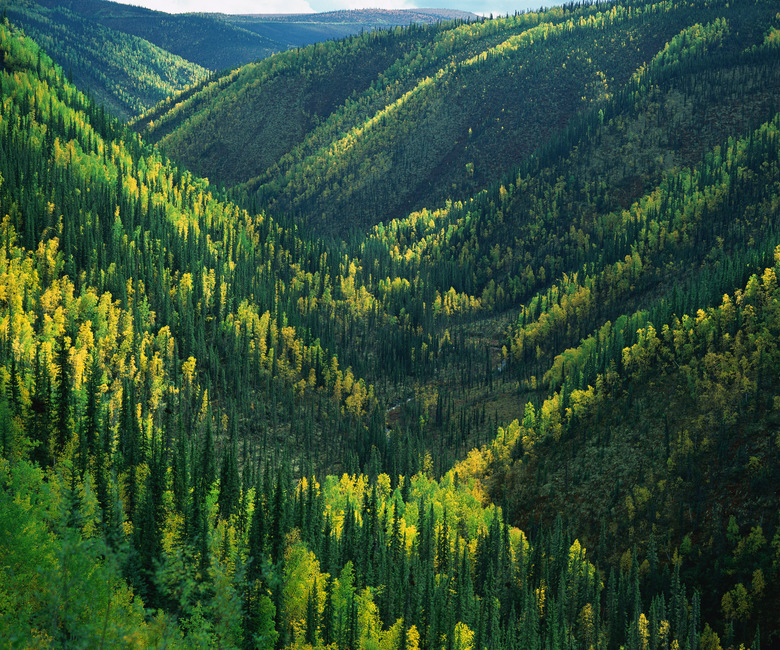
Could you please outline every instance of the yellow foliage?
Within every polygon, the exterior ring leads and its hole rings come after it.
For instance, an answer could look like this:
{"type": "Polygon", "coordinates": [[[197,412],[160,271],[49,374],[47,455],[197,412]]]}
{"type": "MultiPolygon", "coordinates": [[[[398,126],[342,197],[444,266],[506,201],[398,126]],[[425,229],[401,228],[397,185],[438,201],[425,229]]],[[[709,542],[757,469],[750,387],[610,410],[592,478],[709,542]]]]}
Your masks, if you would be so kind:
{"type": "Polygon", "coordinates": [[[644,613],[641,613],[639,618],[638,625],[638,633],[640,641],[640,646],[641,650],[647,650],[648,644],[650,633],[649,626],[649,622],[644,613]]]}
{"type": "Polygon", "coordinates": [[[455,627],[453,632],[454,650],[471,650],[474,646],[474,633],[464,622],[458,622],[455,627]]]}
{"type": "Polygon", "coordinates": [[[407,632],[407,637],[406,650],[420,650],[420,644],[419,646],[420,637],[419,632],[414,624],[407,632]]]}

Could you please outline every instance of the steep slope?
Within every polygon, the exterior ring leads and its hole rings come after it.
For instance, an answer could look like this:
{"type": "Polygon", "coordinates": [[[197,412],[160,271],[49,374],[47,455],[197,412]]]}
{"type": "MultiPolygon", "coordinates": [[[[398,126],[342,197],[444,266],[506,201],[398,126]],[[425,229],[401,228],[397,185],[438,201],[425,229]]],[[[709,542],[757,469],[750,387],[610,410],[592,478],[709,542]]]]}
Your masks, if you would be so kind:
{"type": "MultiPolygon", "coordinates": [[[[129,408],[126,382],[146,385],[136,398],[142,417],[157,420],[173,405],[163,398],[166,377],[200,360],[203,384],[193,383],[189,396],[197,401],[207,393],[246,439],[256,438],[265,456],[306,435],[312,463],[340,463],[344,444],[362,451],[377,404],[370,386],[319,343],[336,321],[331,310],[342,308],[340,296],[323,308],[299,309],[299,297],[311,298],[311,284],[324,293],[336,293],[330,279],[338,283],[340,256],[330,257],[322,246],[260,215],[251,215],[217,199],[204,182],[170,165],[64,82],[62,72],[47,67],[44,79],[36,80],[36,50],[5,56],[2,67],[7,78],[17,72],[28,85],[14,83],[6,95],[14,99],[3,125],[1,212],[6,214],[23,250],[48,252],[52,269],[41,273],[68,276],[66,293],[88,291],[84,308],[91,313],[106,293],[111,300],[93,315],[79,340],[80,322],[57,320],[44,335],[49,362],[55,349],[78,356],[81,366],[73,366],[74,377],[81,377],[94,340],[107,333],[95,328],[109,316],[100,311],[120,299],[130,330],[125,333],[138,344],[118,355],[107,380],[115,399],[105,402],[113,432],[120,426],[118,408],[129,408]],[[171,366],[146,363],[155,354],[144,346],[164,345],[156,350],[171,366]],[[57,94],[47,94],[46,85],[57,87],[57,94]]],[[[37,346],[24,325],[23,356],[26,382],[37,346]]],[[[38,315],[29,315],[40,327],[57,311],[58,299],[38,315]]],[[[9,47],[22,39],[5,31],[4,44],[9,47]]],[[[175,406],[186,422],[193,413],[181,404],[175,406]]],[[[66,297],[62,309],[76,308],[66,297]]],[[[67,416],[57,426],[67,428],[67,416]]],[[[296,449],[296,462],[304,462],[296,449]]]]}
{"type": "Polygon", "coordinates": [[[350,87],[357,95],[348,99],[335,94],[329,104],[306,109],[331,85],[340,86],[340,67],[335,64],[355,48],[354,43],[337,48],[300,51],[310,75],[321,78],[320,84],[294,83],[287,76],[288,58],[275,58],[265,66],[242,71],[241,77],[204,90],[203,102],[191,97],[172,110],[171,115],[155,113],[155,127],[144,131],[171,155],[213,179],[229,185],[245,181],[241,191],[271,210],[295,214],[322,232],[339,235],[404,216],[414,209],[465,199],[521,163],[556,135],[578,114],[621,92],[637,68],[651,59],[676,34],[695,21],[705,22],[729,16],[741,40],[760,40],[760,27],[772,13],[769,6],[747,8],[744,18],[736,8],[714,6],[693,10],[670,5],[640,3],[632,10],[584,7],[453,26],[430,37],[425,29],[399,36],[415,47],[393,52],[389,34],[380,53],[372,49],[365,57],[376,77],[350,87]],[[276,137],[276,129],[290,118],[295,132],[276,137]],[[276,111],[267,98],[277,93],[287,98],[276,111]],[[393,64],[380,69],[389,55],[393,64]]]}
{"type": "MultiPolygon", "coordinates": [[[[718,630],[727,648],[735,638],[749,638],[760,629],[762,642],[774,647],[778,640],[776,613],[780,604],[776,590],[766,588],[766,577],[777,573],[780,442],[778,438],[778,298],[779,246],[775,265],[750,278],[743,289],[724,295],[719,306],[674,318],[660,329],[652,325],[664,322],[657,312],[641,312],[604,325],[600,331],[558,357],[548,379],[559,388],[536,408],[529,401],[522,421],[516,421],[493,442],[454,468],[463,480],[475,479],[495,503],[502,503],[511,521],[524,528],[549,525],[561,516],[595,554],[600,566],[623,566],[638,554],[645,559],[650,593],[664,584],[657,567],[682,562],[681,578],[700,592],[704,620],[722,617],[718,630]]],[[[773,184],[777,185],[778,120],[769,129],[775,156],[773,184]]]]}
{"type": "MultiPolygon", "coordinates": [[[[625,93],[604,104],[599,113],[586,115],[517,175],[470,200],[436,211],[425,210],[375,230],[361,246],[362,267],[374,279],[389,276],[380,293],[388,304],[414,315],[411,322],[424,324],[437,318],[450,323],[449,333],[440,331],[428,347],[436,349],[456,331],[451,324],[467,314],[480,319],[476,326],[462,326],[492,351],[478,367],[501,369],[499,388],[506,394],[511,375],[533,388],[525,395],[521,389],[515,409],[542,390],[541,380],[556,356],[602,326],[606,321],[666,302],[662,316],[716,304],[722,295],[743,285],[746,269],[768,262],[777,243],[773,183],[752,166],[763,180],[753,184],[753,177],[734,179],[734,168],[725,166],[724,152],[734,150],[730,137],[754,138],[751,125],[773,117],[778,93],[776,27],[763,29],[766,39],[742,52],[729,41],[727,25],[719,22],[682,31],[625,93]],[[713,151],[699,167],[687,168],[709,150],[713,151]]],[[[444,430],[452,426],[458,412],[453,406],[470,402],[453,383],[446,386],[450,397],[437,406],[437,421],[444,412],[444,430]]],[[[508,394],[495,406],[511,419],[508,394]]]]}
{"type": "MultiPolygon", "coordinates": [[[[270,167],[264,176],[252,183],[252,189],[266,179],[263,195],[274,199],[276,186],[289,197],[300,193],[297,203],[284,205],[283,210],[302,211],[317,203],[326,183],[337,177],[348,180],[343,192],[330,189],[323,195],[331,213],[341,212],[342,230],[349,227],[351,210],[376,210],[376,196],[359,208],[356,200],[347,212],[333,201],[345,203],[362,186],[376,176],[389,177],[389,161],[378,161],[362,153],[360,137],[353,148],[351,140],[357,132],[372,140],[364,146],[376,149],[380,140],[385,143],[399,140],[396,134],[389,134],[377,126],[387,119],[389,131],[405,123],[403,139],[388,150],[384,157],[401,155],[406,147],[412,151],[461,140],[469,127],[454,130],[448,120],[468,118],[468,110],[447,96],[437,96],[440,84],[432,83],[445,63],[471,60],[542,20],[538,15],[528,15],[505,21],[432,29],[419,29],[381,35],[379,47],[366,48],[362,57],[373,74],[349,90],[359,93],[349,99],[336,95],[331,103],[316,110],[317,122],[309,120],[300,136],[286,144],[290,155],[280,159],[279,151],[262,157],[255,154],[280,140],[272,131],[261,129],[264,121],[274,124],[291,115],[296,123],[303,121],[295,116],[304,109],[289,111],[289,104],[296,101],[305,106],[332,86],[342,86],[338,62],[355,50],[356,40],[341,46],[303,50],[299,55],[307,62],[305,72],[322,79],[317,86],[305,84],[293,89],[291,100],[275,112],[265,106],[263,87],[268,84],[269,91],[286,79],[289,55],[243,73],[254,81],[252,93],[244,92],[244,83],[226,84],[218,98],[209,92],[210,103],[193,100],[176,108],[174,117],[161,116],[162,120],[176,119],[177,130],[155,128],[146,132],[147,136],[160,141],[172,155],[213,178],[230,184],[250,178],[278,159],[278,166],[270,167]],[[399,107],[408,103],[407,117],[415,114],[414,99],[431,104],[420,115],[427,118],[424,128],[437,128],[436,133],[414,131],[415,119],[403,120],[399,107]],[[234,145],[231,140],[248,129],[251,155],[234,145]],[[352,149],[363,167],[374,171],[355,173],[352,149]],[[350,145],[341,152],[338,142],[351,131],[350,145]],[[325,175],[320,172],[331,163],[338,165],[325,175]],[[451,106],[450,114],[436,112],[444,105],[451,106]],[[273,73],[271,65],[279,65],[279,72],[273,73]]],[[[414,164],[404,167],[395,167],[399,177],[393,200],[402,201],[417,185],[399,179],[414,164]]],[[[434,151],[423,164],[415,159],[421,174],[433,174],[430,164],[439,164],[441,153],[434,151]]],[[[479,98],[487,87],[503,89],[506,83],[492,83],[483,75],[479,98]]],[[[545,18],[552,23],[562,22],[562,12],[554,12],[545,18]]],[[[471,102],[472,108],[483,112],[482,102],[471,102]]],[[[451,188],[445,175],[440,187],[451,188]]],[[[462,104],[470,90],[464,89],[462,104]]]]}
{"type": "Polygon", "coordinates": [[[20,26],[44,48],[64,70],[68,70],[77,86],[87,89],[114,114],[124,119],[138,115],[173,94],[207,77],[207,70],[135,36],[105,27],[72,11],[58,3],[49,7],[33,2],[2,2],[0,7],[6,16],[20,26]]]}
{"type": "MultiPolygon", "coordinates": [[[[420,273],[420,269],[459,265],[459,270],[440,283],[439,290],[451,282],[455,289],[482,296],[500,309],[523,303],[531,310],[543,311],[542,306],[529,304],[534,293],[578,272],[582,278],[649,246],[637,237],[649,237],[656,247],[659,236],[680,255],[681,238],[669,240],[670,224],[654,225],[652,236],[643,234],[640,223],[657,221],[661,217],[656,195],[659,184],[675,177],[676,170],[698,164],[705,152],[728,147],[729,136],[749,135],[751,126],[773,118],[780,85],[776,64],[778,53],[763,18],[757,15],[753,31],[721,19],[683,29],[640,73],[636,74],[623,92],[578,117],[569,129],[536,153],[535,159],[469,201],[454,203],[439,211],[425,210],[372,231],[370,238],[408,268],[409,277],[420,273]],[[627,209],[642,198],[642,202],[628,213],[627,209]]],[[[667,288],[685,272],[671,254],[657,264],[675,269],[654,271],[654,280],[667,288]]],[[[745,252],[733,239],[740,233],[728,232],[728,215],[718,227],[707,221],[706,227],[724,240],[718,245],[745,252]]],[[[703,256],[709,251],[698,249],[694,254],[703,256]]]]}
{"type": "MultiPolygon", "coordinates": [[[[6,27],[1,31],[0,176],[0,402],[2,566],[0,636],[18,643],[99,646],[137,635],[139,645],[405,647],[718,647],[776,645],[778,558],[776,405],[778,386],[777,248],[780,219],[780,119],[777,115],[780,19],[772,2],[741,5],[738,14],[715,1],[688,8],[683,24],[622,89],[578,114],[522,167],[468,200],[414,213],[347,242],[328,243],[283,220],[244,211],[126,131],[71,87],[34,45],[6,27]],[[92,576],[101,582],[99,611],[86,595],[92,576]]],[[[646,14],[666,21],[666,2],[646,14]]]]}
{"type": "MultiPolygon", "coordinates": [[[[778,422],[778,361],[777,265],[751,277],[744,289],[723,296],[720,306],[672,318],[670,324],[656,330],[659,314],[640,313],[604,326],[597,334],[560,356],[550,375],[555,384],[565,377],[565,385],[538,409],[528,406],[521,426],[516,426],[481,471],[491,498],[504,504],[514,522],[549,521],[562,515],[599,554],[600,562],[616,562],[629,544],[669,557],[678,545],[687,565],[683,575],[702,590],[705,610],[711,617],[721,613],[744,635],[758,625],[777,641],[774,615],[779,605],[775,590],[764,594],[755,577],[775,570],[774,551],[766,541],[778,524],[777,515],[780,442],[776,434],[778,422]],[[750,602],[734,603],[737,584],[748,585],[750,602]],[[603,357],[606,367],[587,380],[577,381],[578,373],[588,374],[587,365],[598,367],[603,357]]],[[[778,137],[775,122],[772,138],[778,137]]]]}
{"type": "MultiPolygon", "coordinates": [[[[5,215],[0,232],[0,380],[0,552],[1,637],[14,645],[218,647],[382,646],[465,647],[545,647],[567,637],[604,648],[649,637],[648,620],[658,621],[652,640],[694,645],[713,634],[700,620],[698,594],[689,597],[676,565],[673,578],[655,588],[640,580],[636,554],[605,595],[598,571],[579,542],[560,523],[532,538],[507,525],[499,509],[480,505],[478,482],[450,474],[437,483],[422,473],[393,480],[369,462],[370,474],[290,481],[287,458],[273,469],[258,440],[246,435],[242,415],[257,415],[235,390],[259,374],[277,389],[313,358],[290,326],[251,321],[258,302],[242,299],[252,266],[263,270],[254,291],[274,290],[273,302],[285,302],[285,283],[277,274],[294,259],[305,266],[316,262],[293,232],[213,199],[205,183],[177,170],[122,129],[73,88],[31,42],[3,25],[1,29],[0,208],[5,215]],[[213,364],[232,340],[239,344],[229,353],[247,367],[222,365],[224,373],[241,375],[237,386],[225,389],[213,364]]],[[[346,387],[349,376],[318,356],[310,376],[316,386],[319,372],[333,372],[335,385],[346,387]]],[[[292,405],[306,410],[307,395],[319,389],[304,384],[292,405]]],[[[353,390],[345,405],[353,420],[358,392],[353,390]]]]}
{"type": "Polygon", "coordinates": [[[299,50],[277,54],[273,57],[231,72],[203,85],[201,89],[171,98],[135,122],[134,127],[152,141],[160,142],[193,169],[219,182],[234,182],[246,176],[241,170],[267,168],[306,138],[313,129],[344,102],[369,88],[379,75],[397,60],[411,55],[433,33],[450,31],[454,25],[444,24],[395,32],[378,31],[336,42],[321,43],[299,50]]]}
{"type": "Polygon", "coordinates": [[[286,45],[271,40],[260,35],[230,24],[211,14],[171,14],[104,0],[39,0],[38,4],[51,9],[62,8],[105,27],[142,38],[173,54],[211,70],[221,70],[264,58],[274,52],[286,49],[286,45]]]}
{"type": "Polygon", "coordinates": [[[603,563],[625,562],[627,545],[646,551],[651,573],[659,557],[674,557],[678,544],[687,566],[682,575],[701,589],[703,613],[727,618],[719,632],[730,642],[737,633],[747,637],[759,626],[777,643],[776,600],[763,586],[764,575],[777,567],[766,533],[777,527],[778,442],[775,438],[778,379],[775,348],[777,267],[761,270],[761,264],[777,262],[779,166],[777,17],[755,44],[730,42],[729,24],[718,21],[685,30],[649,65],[626,95],[611,102],[541,154],[533,170],[473,201],[438,212],[423,212],[374,233],[417,271],[451,262],[449,280],[457,287],[483,288],[482,302],[524,305],[506,340],[503,373],[517,373],[525,415],[493,444],[455,468],[461,476],[479,477],[494,503],[503,503],[515,524],[549,523],[562,514],[603,563]],[[703,161],[686,170],[685,166],[710,148],[703,161]],[[503,275],[515,259],[519,275],[503,275]],[[754,131],[750,125],[769,116],[769,122],[754,131]]]}
{"type": "Polygon", "coordinates": [[[371,99],[370,112],[346,107],[274,167],[246,184],[247,191],[257,193],[263,205],[303,215],[316,227],[343,235],[351,228],[362,229],[406,215],[411,210],[466,198],[520,162],[564,127],[577,112],[624,82],[632,72],[672,35],[672,25],[666,34],[635,33],[600,23],[601,17],[572,30],[577,18],[557,17],[553,11],[547,20],[523,16],[464,27],[453,34],[454,48],[444,39],[419,53],[425,66],[418,73],[414,65],[403,68],[406,77],[399,83],[389,75],[365,95],[371,99]],[[579,49],[587,50],[591,57],[570,56],[579,49]],[[628,48],[629,33],[638,46],[628,48]]]}

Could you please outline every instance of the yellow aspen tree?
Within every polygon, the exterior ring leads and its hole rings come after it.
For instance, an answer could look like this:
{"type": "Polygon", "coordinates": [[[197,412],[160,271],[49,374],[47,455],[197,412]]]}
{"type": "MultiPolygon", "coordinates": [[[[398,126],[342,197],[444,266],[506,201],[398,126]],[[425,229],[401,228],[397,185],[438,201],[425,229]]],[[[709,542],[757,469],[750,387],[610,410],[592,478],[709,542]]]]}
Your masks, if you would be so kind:
{"type": "Polygon", "coordinates": [[[474,647],[474,632],[463,622],[459,621],[456,625],[453,632],[453,648],[456,650],[472,650],[474,647]]]}
{"type": "Polygon", "coordinates": [[[407,637],[406,650],[420,650],[419,639],[420,641],[420,636],[418,630],[414,624],[407,632],[407,637]]]}

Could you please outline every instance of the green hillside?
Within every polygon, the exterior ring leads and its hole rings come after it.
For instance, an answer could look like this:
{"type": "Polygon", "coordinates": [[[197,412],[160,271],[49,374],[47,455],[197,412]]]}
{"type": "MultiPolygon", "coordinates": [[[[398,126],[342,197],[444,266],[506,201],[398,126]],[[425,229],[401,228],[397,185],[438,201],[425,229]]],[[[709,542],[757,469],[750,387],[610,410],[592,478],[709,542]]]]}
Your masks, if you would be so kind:
{"type": "Polygon", "coordinates": [[[136,117],[200,81],[210,79],[208,71],[225,71],[293,47],[347,36],[399,24],[440,22],[450,16],[475,17],[464,12],[441,10],[410,11],[366,10],[327,13],[302,16],[233,16],[222,14],[169,14],[105,0],[71,0],[63,2],[25,0],[18,2],[3,0],[0,6],[7,16],[24,29],[68,72],[79,87],[87,90],[112,113],[125,120],[136,117]]]}
{"type": "Polygon", "coordinates": [[[692,648],[767,648],[780,643],[777,582],[780,578],[778,275],[780,271],[780,15],[774,2],[709,2],[575,6],[491,21],[396,29],[292,51],[210,79],[160,105],[133,125],[172,153],[180,145],[193,157],[188,172],[75,89],[36,44],[7,22],[0,30],[0,502],[0,636],[13,647],[472,648],[692,648]],[[270,160],[249,183],[224,193],[191,172],[223,180],[253,156],[270,160]],[[240,128],[253,144],[234,149],[240,128]],[[317,237],[358,228],[348,239],[317,237]]]}
{"type": "MultiPolygon", "coordinates": [[[[214,7],[215,13],[167,13],[107,0],[26,0],[12,3],[7,1],[10,6],[19,5],[34,13],[44,13],[57,23],[65,16],[65,25],[76,16],[96,28],[97,32],[91,36],[98,42],[105,42],[104,27],[132,38],[141,38],[172,54],[209,70],[220,71],[262,59],[276,52],[317,42],[342,38],[365,31],[415,23],[433,23],[456,17],[475,18],[471,13],[446,10],[359,10],[303,15],[231,15],[216,13],[219,7],[214,7]]],[[[50,41],[59,43],[62,39],[58,36],[50,41]]],[[[49,35],[50,31],[42,30],[41,34],[49,35]]]]}
{"type": "Polygon", "coordinates": [[[206,69],[160,48],[141,38],[105,27],[68,9],[60,3],[54,3],[50,8],[36,2],[2,2],[0,7],[6,16],[19,25],[47,51],[62,68],[70,73],[74,82],[81,88],[89,89],[97,101],[104,104],[112,113],[124,119],[139,115],[172,94],[180,91],[206,77],[206,69]]]}
{"type": "Polygon", "coordinates": [[[203,85],[201,89],[171,98],[136,121],[133,126],[153,141],[160,141],[166,150],[172,150],[193,169],[214,180],[233,183],[243,178],[238,169],[267,168],[309,136],[324,119],[374,83],[378,75],[399,59],[410,57],[436,32],[447,33],[456,27],[452,22],[433,26],[371,32],[339,42],[320,43],[302,49],[278,54],[266,60],[242,67],[203,85]]]}
{"type": "Polygon", "coordinates": [[[510,18],[400,34],[397,38],[385,37],[390,43],[409,42],[412,48],[394,51],[391,46],[373,47],[360,59],[366,62],[366,76],[346,89],[356,95],[343,95],[343,62],[356,48],[356,43],[304,49],[245,69],[232,80],[204,89],[202,102],[196,94],[167,113],[155,112],[154,127],[143,131],[178,160],[214,180],[231,185],[242,182],[245,193],[270,210],[299,215],[321,232],[341,234],[406,216],[411,210],[465,199],[523,163],[533,152],[561,133],[576,115],[599,107],[630,84],[635,71],[692,21],[707,22],[726,15],[734,24],[731,33],[738,47],[760,42],[771,8],[705,8],[697,11],[649,3],[634,11],[602,12],[595,7],[521,15],[510,18]],[[285,98],[276,105],[270,97],[285,98]],[[306,62],[297,66],[293,56],[306,62]]]}
{"type": "Polygon", "coordinates": [[[263,58],[286,48],[286,44],[276,42],[258,34],[229,24],[214,14],[171,14],[104,0],[37,0],[37,4],[50,8],[64,8],[90,21],[117,31],[142,38],[175,55],[211,70],[219,70],[230,68],[263,58]]]}

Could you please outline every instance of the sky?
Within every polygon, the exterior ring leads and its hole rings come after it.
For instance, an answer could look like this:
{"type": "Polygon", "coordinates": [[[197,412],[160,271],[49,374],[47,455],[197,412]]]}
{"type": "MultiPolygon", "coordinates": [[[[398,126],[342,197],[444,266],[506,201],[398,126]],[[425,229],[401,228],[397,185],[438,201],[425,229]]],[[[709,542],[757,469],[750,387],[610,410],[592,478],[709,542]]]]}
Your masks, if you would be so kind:
{"type": "Polygon", "coordinates": [[[310,13],[331,11],[339,9],[382,8],[408,9],[418,7],[431,7],[457,9],[485,15],[492,13],[498,15],[519,11],[537,9],[541,6],[559,5],[563,0],[471,0],[303,0],[114,0],[126,4],[132,4],[170,13],[193,12],[216,12],[234,14],[263,13],[310,13]]]}

